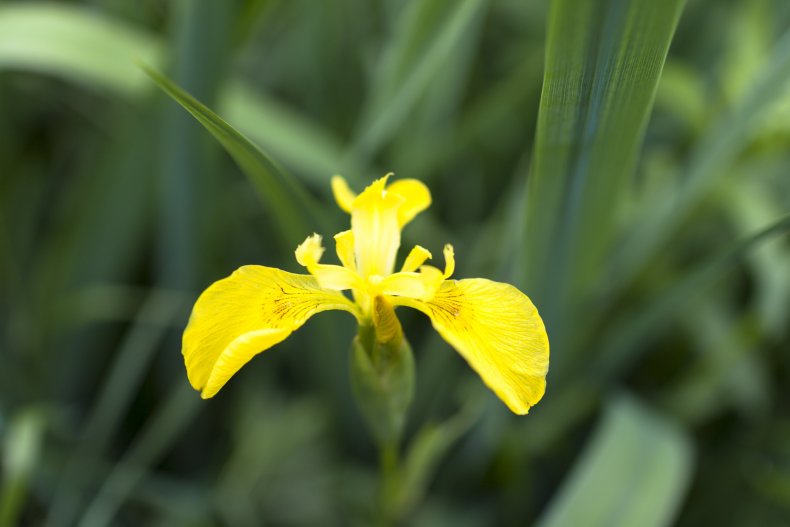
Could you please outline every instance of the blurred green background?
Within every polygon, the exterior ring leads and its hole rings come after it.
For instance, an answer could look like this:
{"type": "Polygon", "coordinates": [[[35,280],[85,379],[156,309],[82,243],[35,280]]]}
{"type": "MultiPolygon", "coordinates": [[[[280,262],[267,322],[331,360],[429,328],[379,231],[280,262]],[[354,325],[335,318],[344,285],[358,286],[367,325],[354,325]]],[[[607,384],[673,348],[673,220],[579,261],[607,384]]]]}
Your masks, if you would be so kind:
{"type": "Polygon", "coordinates": [[[377,455],[350,394],[348,364],[354,319],[338,312],[321,314],[287,341],[249,363],[214,400],[204,401],[189,387],[180,354],[180,335],[198,292],[241,265],[257,263],[299,272],[292,249],[313,231],[330,237],[348,222],[330,196],[329,177],[340,172],[358,190],[386,172],[422,179],[431,188],[435,204],[406,229],[403,247],[419,243],[437,254],[446,241],[456,246],[457,278],[481,276],[514,283],[534,299],[546,322],[553,350],[546,397],[525,418],[510,414],[418,313],[399,314],[417,360],[418,386],[404,446],[402,517],[406,526],[539,526],[790,525],[790,218],[790,5],[784,0],[332,0],[86,0],[53,3],[0,1],[0,525],[144,525],[235,526],[370,525],[375,515],[377,455]],[[252,140],[276,164],[236,163],[216,140],[147,78],[134,59],[161,70],[252,140]]]}

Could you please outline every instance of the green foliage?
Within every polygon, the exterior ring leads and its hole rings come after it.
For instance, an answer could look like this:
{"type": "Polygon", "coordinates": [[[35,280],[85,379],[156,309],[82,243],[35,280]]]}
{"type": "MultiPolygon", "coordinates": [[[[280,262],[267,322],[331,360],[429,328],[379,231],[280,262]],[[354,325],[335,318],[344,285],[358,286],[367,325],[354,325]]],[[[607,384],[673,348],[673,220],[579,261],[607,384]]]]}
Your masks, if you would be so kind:
{"type": "MultiPolygon", "coordinates": [[[[550,12],[546,49],[546,66],[535,143],[533,167],[528,181],[524,249],[529,256],[525,266],[526,282],[535,293],[550,330],[572,323],[580,304],[585,306],[587,293],[597,280],[612,244],[618,203],[623,202],[629,190],[627,182],[632,173],[667,52],[684,2],[679,0],[658,3],[647,0],[582,2],[554,1],[550,12]]],[[[555,371],[563,375],[568,367],[564,361],[574,361],[576,349],[554,360],[555,371]]],[[[566,348],[562,332],[553,341],[566,348]]]]}
{"type": "Polygon", "coordinates": [[[410,525],[785,525],[790,511],[789,345],[790,113],[790,10],[783,0],[684,1],[352,0],[123,2],[96,0],[79,2],[3,2],[0,10],[0,525],[370,525],[375,512],[378,461],[354,401],[348,372],[354,324],[341,314],[327,314],[241,371],[216,399],[204,402],[189,388],[179,352],[181,332],[198,291],[245,263],[297,269],[292,249],[311,232],[333,235],[348,219],[330,200],[329,178],[341,172],[357,190],[386,172],[424,179],[435,203],[404,232],[438,255],[445,241],[455,244],[459,277],[510,278],[534,300],[548,324],[553,356],[545,398],[523,418],[510,415],[419,315],[397,312],[414,351],[415,390],[387,500],[393,516],[410,525]]]}
{"type": "Polygon", "coordinates": [[[627,399],[614,399],[607,404],[602,420],[557,497],[537,524],[541,527],[556,527],[568,525],[609,526],[660,526],[669,524],[675,515],[684,494],[694,466],[690,439],[685,433],[635,402],[627,399]]]}
{"type": "Polygon", "coordinates": [[[6,3],[0,7],[0,69],[19,69],[63,77],[79,82],[89,89],[109,90],[131,96],[138,95],[147,88],[145,76],[135,69],[131,62],[134,58],[150,63],[158,63],[162,61],[165,50],[160,40],[151,36],[148,31],[112,17],[98,16],[87,7],[77,8],[64,4],[50,3],[6,3]]]}
{"type": "Polygon", "coordinates": [[[171,81],[146,65],[141,64],[142,68],[163,90],[180,104],[214,136],[248,176],[262,198],[271,209],[276,220],[275,231],[281,233],[290,244],[296,243],[303,238],[302,233],[310,231],[309,226],[317,226],[322,224],[322,209],[315,203],[299,181],[289,176],[247,138],[214,113],[181,89],[171,81]],[[307,217],[313,221],[306,221],[307,217]]]}
{"type": "Polygon", "coordinates": [[[412,401],[414,392],[414,360],[411,348],[402,335],[383,343],[376,337],[372,326],[363,326],[353,341],[350,360],[351,366],[350,378],[355,397],[377,443],[384,449],[395,449],[399,447],[406,419],[407,411],[412,401]]]}

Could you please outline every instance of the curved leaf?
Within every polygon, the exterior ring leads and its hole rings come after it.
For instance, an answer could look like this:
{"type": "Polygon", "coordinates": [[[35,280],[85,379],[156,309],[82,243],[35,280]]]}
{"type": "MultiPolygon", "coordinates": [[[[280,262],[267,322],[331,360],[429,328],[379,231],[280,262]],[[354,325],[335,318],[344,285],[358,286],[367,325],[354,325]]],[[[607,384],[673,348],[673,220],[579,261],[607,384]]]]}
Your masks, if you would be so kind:
{"type": "Polygon", "coordinates": [[[606,409],[603,419],[574,469],[538,523],[538,527],[557,527],[575,525],[594,527],[614,527],[623,526],[658,527],[670,525],[685,493],[692,473],[693,455],[691,441],[684,432],[631,399],[622,397],[610,402],[606,409]]]}
{"type": "Polygon", "coordinates": [[[162,63],[165,51],[161,41],[153,36],[120,21],[98,15],[87,9],[60,4],[31,2],[0,5],[0,70],[17,68],[47,74],[53,74],[72,79],[83,84],[129,95],[135,95],[145,91],[147,87],[147,81],[144,74],[134,66],[133,60],[138,59],[157,66],[162,63]]]}
{"type": "Polygon", "coordinates": [[[544,82],[539,111],[534,159],[527,190],[525,253],[529,259],[526,271],[528,290],[535,296],[551,332],[562,304],[594,283],[611,237],[618,202],[632,173],[667,52],[684,2],[680,0],[657,2],[650,0],[598,0],[592,1],[558,0],[552,3],[549,19],[544,82]]]}
{"type": "Polygon", "coordinates": [[[277,221],[277,228],[281,230],[287,242],[294,245],[308,233],[329,224],[322,210],[298,181],[286,173],[272,160],[244,135],[163,75],[147,65],[141,64],[142,68],[160,88],[183,107],[215,137],[250,179],[263,200],[270,208],[277,221]]]}

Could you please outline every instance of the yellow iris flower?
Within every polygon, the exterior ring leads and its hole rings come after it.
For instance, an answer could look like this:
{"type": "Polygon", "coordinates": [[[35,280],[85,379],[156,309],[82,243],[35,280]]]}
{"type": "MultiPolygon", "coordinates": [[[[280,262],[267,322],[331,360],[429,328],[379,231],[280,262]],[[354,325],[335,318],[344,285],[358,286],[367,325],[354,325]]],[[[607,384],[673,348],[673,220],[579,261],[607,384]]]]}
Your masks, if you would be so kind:
{"type": "Polygon", "coordinates": [[[282,341],[318,312],[334,309],[347,311],[355,316],[360,325],[374,325],[373,306],[380,303],[414,308],[426,314],[439,334],[461,354],[482,379],[514,413],[524,414],[543,397],[549,358],[549,344],[543,323],[535,307],[526,295],[511,285],[483,279],[451,280],[455,265],[453,248],[449,244],[444,247],[444,271],[424,264],[432,255],[424,248],[416,245],[407,256],[399,272],[393,272],[403,227],[431,204],[431,194],[424,184],[414,179],[404,179],[388,184],[389,175],[375,181],[357,196],[340,176],[332,178],[332,188],[339,206],[351,215],[351,229],[335,235],[336,253],[342,265],[320,264],[324,249],[319,234],[310,235],[295,251],[296,259],[310,274],[294,274],[274,268],[250,265],[241,267],[230,276],[211,285],[197,300],[183,337],[183,353],[190,383],[205,398],[213,397],[239,369],[256,355],[282,341]],[[351,290],[352,300],[342,293],[351,290]]]}

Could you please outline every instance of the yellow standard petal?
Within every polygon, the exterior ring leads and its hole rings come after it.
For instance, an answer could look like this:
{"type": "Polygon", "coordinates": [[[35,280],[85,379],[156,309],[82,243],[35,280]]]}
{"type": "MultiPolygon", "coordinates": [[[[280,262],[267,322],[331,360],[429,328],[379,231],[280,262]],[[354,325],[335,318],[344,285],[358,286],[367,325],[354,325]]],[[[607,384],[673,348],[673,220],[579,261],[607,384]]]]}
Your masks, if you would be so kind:
{"type": "Polygon", "coordinates": [[[351,224],[354,238],[356,262],[358,270],[363,277],[375,275],[386,276],[393,272],[395,260],[400,243],[400,226],[398,222],[398,211],[405,198],[397,194],[385,190],[388,175],[375,181],[369,186],[354,200],[352,212],[351,224]]]}
{"type": "Polygon", "coordinates": [[[347,230],[339,233],[334,236],[336,247],[336,253],[343,266],[351,270],[356,271],[356,265],[354,251],[354,238],[352,230],[347,230]]]}
{"type": "Polygon", "coordinates": [[[387,191],[401,196],[405,199],[398,211],[398,221],[400,226],[403,227],[413,219],[416,215],[429,207],[431,203],[431,195],[429,190],[425,184],[418,180],[414,179],[400,179],[387,186],[387,191]]]}
{"type": "Polygon", "coordinates": [[[332,309],[345,310],[359,317],[358,308],[340,293],[322,289],[314,276],[293,274],[277,269],[259,266],[243,266],[229,277],[215,282],[197,300],[182,339],[182,351],[190,383],[205,398],[212,397],[239,369],[256,355],[283,340],[316,313],[332,309]]]}
{"type": "Polygon", "coordinates": [[[344,211],[348,213],[351,213],[356,194],[351,190],[346,181],[342,176],[336,175],[331,178],[331,185],[334,197],[339,207],[344,211]]]}
{"type": "Polygon", "coordinates": [[[514,413],[523,415],[540,400],[544,393],[549,362],[549,344],[544,325],[535,307],[526,295],[511,285],[482,279],[467,279],[458,281],[446,281],[432,299],[424,301],[403,297],[391,297],[393,303],[415,308],[429,316],[435,329],[462,355],[483,380],[514,413]]]}

